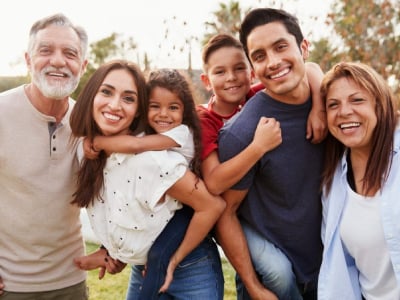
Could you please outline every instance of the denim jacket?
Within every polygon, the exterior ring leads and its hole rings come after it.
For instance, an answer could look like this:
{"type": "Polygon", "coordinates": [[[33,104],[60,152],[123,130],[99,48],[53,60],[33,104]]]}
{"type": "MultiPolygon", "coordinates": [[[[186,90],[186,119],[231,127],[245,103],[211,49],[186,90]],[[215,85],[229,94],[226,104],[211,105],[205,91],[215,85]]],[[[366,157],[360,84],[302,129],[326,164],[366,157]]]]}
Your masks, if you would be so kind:
{"type": "MultiPolygon", "coordinates": [[[[354,259],[348,253],[343,245],[341,240],[339,227],[344,209],[348,200],[346,175],[347,171],[346,152],[336,169],[330,194],[327,195],[325,189],[322,197],[323,213],[323,218],[321,232],[322,240],[324,245],[323,258],[320,270],[318,292],[318,299],[323,300],[338,300],[336,299],[356,300],[361,299],[361,291],[358,278],[358,271],[356,267],[354,259]]],[[[381,209],[383,226],[385,238],[387,242],[390,256],[397,281],[400,285],[400,127],[398,127],[395,133],[394,147],[392,164],[388,178],[380,192],[382,195],[382,204],[381,209]]]]}

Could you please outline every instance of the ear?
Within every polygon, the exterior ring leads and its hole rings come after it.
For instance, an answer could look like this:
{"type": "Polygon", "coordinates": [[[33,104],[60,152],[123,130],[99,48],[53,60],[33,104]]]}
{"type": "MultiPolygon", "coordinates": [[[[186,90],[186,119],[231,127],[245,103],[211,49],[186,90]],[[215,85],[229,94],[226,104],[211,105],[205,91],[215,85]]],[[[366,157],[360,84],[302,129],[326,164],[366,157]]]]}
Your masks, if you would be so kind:
{"type": "Polygon", "coordinates": [[[88,64],[88,60],[86,59],[85,59],[82,64],[82,66],[80,72],[80,76],[82,76],[85,72],[88,64]]]}
{"type": "Polygon", "coordinates": [[[254,71],[252,67],[250,70],[250,82],[253,83],[254,83],[255,77],[256,77],[254,71]]]}
{"type": "Polygon", "coordinates": [[[27,53],[29,52],[25,52],[24,56],[25,58],[25,60],[28,70],[32,69],[31,68],[31,58],[29,54],[27,53]]]}
{"type": "Polygon", "coordinates": [[[308,59],[309,55],[309,48],[310,44],[308,40],[304,39],[303,40],[301,43],[300,47],[303,59],[306,60],[308,59]]]}
{"type": "Polygon", "coordinates": [[[212,89],[208,75],[204,73],[203,72],[200,76],[200,78],[204,86],[207,90],[208,91],[212,91],[212,89]]]}

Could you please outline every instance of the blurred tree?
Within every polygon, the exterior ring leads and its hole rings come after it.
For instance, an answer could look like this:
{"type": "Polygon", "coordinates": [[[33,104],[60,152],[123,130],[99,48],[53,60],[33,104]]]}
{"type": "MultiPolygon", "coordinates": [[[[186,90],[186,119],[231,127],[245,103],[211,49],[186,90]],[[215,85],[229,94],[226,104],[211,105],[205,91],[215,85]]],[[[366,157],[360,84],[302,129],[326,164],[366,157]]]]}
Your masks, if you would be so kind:
{"type": "Polygon", "coordinates": [[[244,14],[248,12],[249,9],[243,10],[240,6],[239,1],[230,0],[228,4],[223,3],[219,3],[219,9],[213,12],[214,21],[205,21],[206,28],[210,31],[205,34],[202,41],[202,44],[205,45],[212,36],[218,33],[227,33],[232,35],[238,37],[239,30],[241,21],[244,14]]]}
{"type": "Polygon", "coordinates": [[[26,76],[0,76],[0,92],[2,92],[13,88],[18,86],[29,82],[30,78],[28,75],[26,76]]]}
{"type": "Polygon", "coordinates": [[[308,60],[318,63],[323,71],[324,72],[328,71],[332,66],[341,60],[341,56],[337,49],[333,46],[327,38],[322,38],[316,41],[311,42],[310,51],[310,55],[308,60]]]}
{"type": "Polygon", "coordinates": [[[72,96],[75,100],[86,83],[95,70],[102,64],[107,61],[118,57],[119,58],[127,59],[133,61],[134,54],[132,53],[137,47],[136,43],[133,40],[133,38],[121,39],[119,34],[113,32],[110,36],[94,42],[89,45],[88,62],[89,60],[86,71],[83,75],[77,88],[72,96]]]}
{"type": "Polygon", "coordinates": [[[386,79],[392,85],[395,92],[399,94],[400,62],[400,2],[396,0],[335,0],[332,5],[332,11],[328,16],[327,23],[332,29],[333,33],[330,38],[330,42],[326,39],[322,39],[315,44],[316,46],[313,55],[319,58],[317,61],[323,62],[327,67],[341,60],[352,61],[359,61],[370,65],[386,79]]]}

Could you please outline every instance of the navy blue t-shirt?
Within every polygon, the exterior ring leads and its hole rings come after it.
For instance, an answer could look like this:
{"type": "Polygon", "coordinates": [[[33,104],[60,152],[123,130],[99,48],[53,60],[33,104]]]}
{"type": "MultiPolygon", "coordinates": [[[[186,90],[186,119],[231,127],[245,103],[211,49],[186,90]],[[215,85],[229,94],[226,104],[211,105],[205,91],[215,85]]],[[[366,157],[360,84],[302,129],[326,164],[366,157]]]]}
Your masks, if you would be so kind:
{"type": "Polygon", "coordinates": [[[324,143],[315,145],[306,139],[306,124],[311,105],[311,98],[301,105],[292,105],[276,101],[263,92],[259,92],[247,102],[242,110],[220,130],[219,141],[219,155],[221,163],[235,156],[248,146],[253,139],[255,130],[261,116],[273,117],[280,122],[282,133],[282,144],[264,155],[260,161],[231,189],[242,190],[248,189],[248,193],[238,210],[239,218],[246,222],[263,236],[281,249],[291,261],[298,281],[303,284],[317,279],[322,256],[322,246],[320,234],[321,218],[320,183],[323,163],[324,143]]]}

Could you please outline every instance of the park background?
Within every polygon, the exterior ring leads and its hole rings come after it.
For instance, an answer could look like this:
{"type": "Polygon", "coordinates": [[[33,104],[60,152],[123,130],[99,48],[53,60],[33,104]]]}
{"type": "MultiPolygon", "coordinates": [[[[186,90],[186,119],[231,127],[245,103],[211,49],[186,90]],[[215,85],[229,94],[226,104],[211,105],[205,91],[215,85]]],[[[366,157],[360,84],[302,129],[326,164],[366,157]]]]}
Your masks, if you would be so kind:
{"type": "Polygon", "coordinates": [[[137,1],[133,0],[115,0],[111,2],[99,1],[95,2],[78,0],[39,0],[35,1],[15,0],[6,8],[0,11],[0,39],[2,43],[0,59],[0,92],[28,81],[29,77],[24,61],[24,56],[30,27],[35,20],[53,13],[62,12],[74,22],[84,27],[89,33],[89,66],[74,96],[76,96],[90,75],[100,64],[113,58],[124,58],[136,62],[144,70],[166,67],[182,69],[187,71],[198,91],[199,102],[205,102],[209,96],[204,90],[199,80],[201,69],[201,48],[210,36],[218,32],[227,32],[237,36],[241,19],[249,9],[259,7],[268,7],[282,8],[296,15],[299,19],[305,38],[311,42],[309,61],[317,62],[325,72],[338,61],[361,61],[374,67],[391,85],[395,93],[399,94],[400,62],[400,0],[326,0],[322,1],[308,0],[225,0],[221,1],[209,0],[202,1],[158,0],[137,1]]]}
{"type": "MultiPolygon", "coordinates": [[[[38,19],[51,14],[61,12],[88,31],[89,39],[88,68],[73,96],[76,97],[92,72],[102,63],[114,58],[124,58],[135,62],[145,71],[163,67],[176,68],[186,71],[192,80],[199,104],[207,101],[209,96],[200,83],[199,79],[201,72],[201,48],[211,35],[220,32],[226,32],[238,36],[239,23],[249,9],[259,7],[269,7],[282,8],[298,16],[305,38],[311,42],[311,54],[309,60],[318,63],[324,72],[339,61],[358,61],[371,65],[389,82],[395,93],[399,96],[400,60],[400,1],[396,0],[277,0],[205,1],[157,0],[137,1],[133,0],[93,1],[72,0],[68,1],[42,0],[31,1],[15,0],[0,12],[0,37],[2,44],[0,55],[0,92],[30,81],[24,60],[24,52],[27,45],[30,26],[38,19]]],[[[97,278],[97,271],[89,272],[90,299],[100,300],[124,299],[129,272],[127,267],[123,273],[115,276],[108,276],[100,282],[97,278]]],[[[235,299],[234,282],[234,270],[224,258],[224,270],[226,283],[225,300],[235,299]]],[[[97,240],[90,228],[84,210],[81,217],[88,252],[95,250],[97,240]]]]}

